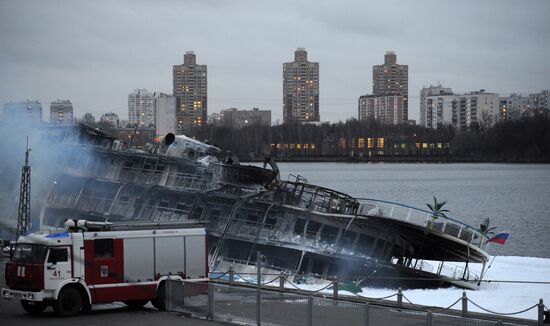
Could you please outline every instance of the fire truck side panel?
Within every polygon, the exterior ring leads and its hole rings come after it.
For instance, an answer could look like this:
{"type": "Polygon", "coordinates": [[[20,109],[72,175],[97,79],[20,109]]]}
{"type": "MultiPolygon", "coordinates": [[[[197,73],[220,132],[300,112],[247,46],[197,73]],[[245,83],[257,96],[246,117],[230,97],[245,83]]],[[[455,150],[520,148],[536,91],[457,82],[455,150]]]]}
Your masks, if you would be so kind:
{"type": "Polygon", "coordinates": [[[161,275],[178,274],[183,276],[185,278],[186,271],[185,264],[185,237],[180,236],[178,237],[171,236],[169,237],[159,237],[155,238],[155,275],[161,275]]]}
{"type": "Polygon", "coordinates": [[[202,278],[207,277],[205,268],[204,259],[206,254],[205,241],[205,236],[185,236],[185,256],[186,262],[186,274],[188,278],[202,278]]]}
{"type": "Polygon", "coordinates": [[[145,238],[136,238],[124,239],[124,283],[135,283],[151,281],[155,281],[154,260],[154,253],[153,244],[154,238],[152,237],[145,238]]]}
{"type": "Polygon", "coordinates": [[[123,283],[124,268],[123,251],[123,239],[116,239],[103,237],[90,240],[85,240],[85,264],[92,267],[87,269],[86,282],[92,291],[92,302],[108,302],[118,300],[118,296],[116,284],[123,283]]]}
{"type": "Polygon", "coordinates": [[[144,282],[140,284],[125,284],[117,286],[117,296],[116,300],[120,301],[145,300],[150,300],[156,297],[157,285],[155,282],[144,282]]]}

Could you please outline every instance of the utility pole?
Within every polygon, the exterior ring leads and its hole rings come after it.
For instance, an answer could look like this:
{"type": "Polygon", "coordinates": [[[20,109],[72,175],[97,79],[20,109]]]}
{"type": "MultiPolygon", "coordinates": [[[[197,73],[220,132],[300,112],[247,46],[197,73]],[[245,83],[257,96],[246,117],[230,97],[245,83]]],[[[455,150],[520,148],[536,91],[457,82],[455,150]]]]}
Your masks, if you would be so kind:
{"type": "Polygon", "coordinates": [[[21,178],[20,191],[19,205],[18,212],[18,219],[16,235],[18,237],[25,232],[29,231],[31,222],[30,211],[30,191],[31,183],[30,176],[31,170],[28,162],[30,149],[28,147],[28,135],[27,138],[25,157],[25,163],[22,169],[22,174],[21,178]]]}

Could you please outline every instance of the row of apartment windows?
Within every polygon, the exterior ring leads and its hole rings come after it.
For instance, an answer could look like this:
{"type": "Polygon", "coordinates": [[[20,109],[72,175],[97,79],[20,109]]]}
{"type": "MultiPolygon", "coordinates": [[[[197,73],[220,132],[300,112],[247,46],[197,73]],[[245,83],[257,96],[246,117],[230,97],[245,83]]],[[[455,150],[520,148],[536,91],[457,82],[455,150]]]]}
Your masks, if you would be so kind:
{"type": "MultiPolygon", "coordinates": [[[[342,137],[339,141],[339,149],[351,149],[355,148],[360,149],[364,149],[366,148],[371,149],[376,148],[381,149],[386,147],[385,140],[383,137],[373,138],[362,138],[348,140],[342,137]]],[[[450,147],[450,143],[444,143],[440,142],[436,143],[432,143],[416,142],[414,146],[418,149],[441,149],[450,147]]],[[[399,148],[404,149],[408,148],[408,143],[394,143],[389,146],[390,148],[399,149],[399,148]]]]}
{"type": "Polygon", "coordinates": [[[297,144],[291,143],[272,143],[271,146],[272,148],[283,149],[296,149],[300,150],[302,149],[309,150],[313,150],[317,149],[316,144],[312,144],[304,143],[306,144],[295,143],[297,144]]]}
{"type": "Polygon", "coordinates": [[[341,149],[352,148],[356,147],[360,149],[364,149],[365,147],[370,148],[384,148],[385,139],[382,137],[376,137],[378,138],[370,137],[367,138],[361,137],[356,140],[355,138],[348,140],[344,138],[340,138],[339,143],[339,148],[341,149]]]}

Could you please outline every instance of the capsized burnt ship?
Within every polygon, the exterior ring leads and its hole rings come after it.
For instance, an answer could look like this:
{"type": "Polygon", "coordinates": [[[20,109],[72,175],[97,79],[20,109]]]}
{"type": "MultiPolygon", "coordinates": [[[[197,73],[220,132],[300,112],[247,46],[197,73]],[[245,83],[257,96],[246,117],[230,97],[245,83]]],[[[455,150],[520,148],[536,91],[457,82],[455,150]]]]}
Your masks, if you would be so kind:
{"type": "MultiPolygon", "coordinates": [[[[456,286],[475,289],[482,277],[488,257],[484,249],[486,235],[474,227],[444,216],[434,220],[431,212],[399,204],[371,199],[359,199],[337,191],[308,183],[306,179],[298,176],[281,182],[275,162],[267,160],[271,168],[241,165],[229,155],[225,157],[219,149],[186,137],[164,137],[168,149],[157,153],[118,150],[111,146],[93,147],[88,155],[80,155],[77,149],[66,161],[62,172],[56,176],[41,211],[41,221],[44,227],[58,227],[67,218],[114,222],[139,220],[160,222],[192,219],[206,223],[209,236],[210,269],[214,272],[225,272],[231,268],[237,272],[253,271],[256,261],[256,251],[261,251],[262,267],[265,272],[282,272],[298,278],[334,278],[355,282],[359,285],[417,288],[456,286]],[[482,263],[481,276],[469,271],[471,263],[482,263]]],[[[79,146],[71,143],[66,136],[66,146],[79,146]]]]}

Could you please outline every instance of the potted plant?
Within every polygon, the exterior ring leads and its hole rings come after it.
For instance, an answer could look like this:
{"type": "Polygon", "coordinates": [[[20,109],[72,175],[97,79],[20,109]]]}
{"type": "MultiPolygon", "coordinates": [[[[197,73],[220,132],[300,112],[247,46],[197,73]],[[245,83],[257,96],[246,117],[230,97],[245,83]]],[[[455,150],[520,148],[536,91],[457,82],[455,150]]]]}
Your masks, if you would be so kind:
{"type": "Polygon", "coordinates": [[[431,217],[432,219],[432,229],[434,225],[436,220],[440,217],[448,217],[444,214],[450,210],[448,210],[443,208],[447,202],[445,201],[438,201],[436,197],[434,195],[433,197],[434,201],[433,204],[427,203],[426,204],[432,213],[431,217]]]}

